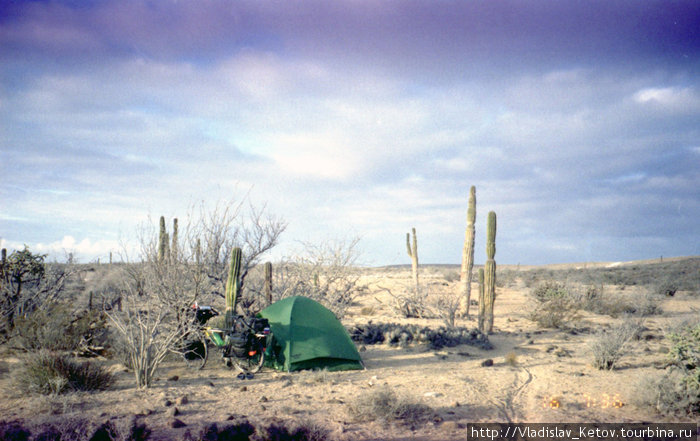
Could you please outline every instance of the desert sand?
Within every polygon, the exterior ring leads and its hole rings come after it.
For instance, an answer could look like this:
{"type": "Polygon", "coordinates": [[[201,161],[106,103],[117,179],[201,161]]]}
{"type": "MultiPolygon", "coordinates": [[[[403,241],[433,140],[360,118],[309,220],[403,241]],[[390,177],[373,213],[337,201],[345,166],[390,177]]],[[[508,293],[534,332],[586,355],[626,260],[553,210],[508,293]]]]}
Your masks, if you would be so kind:
{"type": "MultiPolygon", "coordinates": [[[[114,359],[97,360],[108,365],[118,378],[114,386],[105,392],[64,394],[59,396],[23,396],[12,385],[12,371],[21,360],[13,354],[4,354],[0,371],[0,415],[4,420],[79,415],[102,419],[133,414],[153,430],[152,439],[180,439],[187,430],[194,433],[207,422],[225,422],[242,415],[256,421],[293,421],[318,423],[330,431],[329,438],[338,440],[403,439],[435,440],[466,439],[465,428],[469,422],[593,422],[694,421],[690,418],[661,416],[650,408],[636,404],[643,376],[660,376],[666,367],[667,329],[680,320],[699,316],[700,296],[687,290],[659,300],[662,313],[645,318],[642,337],[630,343],[617,368],[611,371],[594,369],[588,343],[596,330],[610,327],[624,319],[584,312],[565,329],[542,329],[527,317],[532,305],[529,289],[517,278],[496,290],[494,333],[488,336],[495,349],[485,350],[468,345],[432,350],[418,344],[403,348],[386,345],[358,345],[366,370],[342,372],[279,372],[266,368],[250,380],[238,380],[235,373],[212,356],[203,370],[190,370],[176,357],[165,362],[152,389],[136,391],[132,374],[114,359]],[[403,421],[354,421],[347,408],[360,396],[386,386],[399,396],[429,406],[433,416],[417,424],[403,421]],[[175,407],[186,427],[171,428],[175,407]],[[487,358],[494,362],[490,367],[481,365],[487,358]]],[[[370,287],[355,303],[343,321],[347,327],[367,323],[412,323],[435,327],[443,325],[439,318],[399,318],[390,307],[390,295],[376,288],[389,286],[397,290],[410,285],[410,269],[402,268],[367,269],[362,281],[370,287]]],[[[422,270],[422,280],[457,292],[457,280],[444,280],[445,271],[422,270]]],[[[641,296],[643,288],[606,286],[606,292],[641,296]]],[[[476,307],[472,307],[472,318],[456,320],[458,326],[476,327],[476,307]]]]}

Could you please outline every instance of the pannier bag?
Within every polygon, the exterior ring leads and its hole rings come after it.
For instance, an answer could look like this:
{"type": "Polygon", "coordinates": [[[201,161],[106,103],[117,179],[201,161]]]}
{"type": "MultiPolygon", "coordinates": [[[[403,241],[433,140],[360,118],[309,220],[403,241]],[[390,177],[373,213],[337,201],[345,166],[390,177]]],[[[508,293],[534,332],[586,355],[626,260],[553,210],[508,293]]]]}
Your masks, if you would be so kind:
{"type": "Polygon", "coordinates": [[[258,333],[262,333],[264,332],[266,328],[269,329],[269,323],[268,319],[264,318],[253,318],[252,325],[253,330],[256,334],[258,333]]]}
{"type": "Polygon", "coordinates": [[[247,354],[248,348],[248,333],[233,333],[229,338],[231,351],[233,355],[239,358],[245,358],[247,354]]]}

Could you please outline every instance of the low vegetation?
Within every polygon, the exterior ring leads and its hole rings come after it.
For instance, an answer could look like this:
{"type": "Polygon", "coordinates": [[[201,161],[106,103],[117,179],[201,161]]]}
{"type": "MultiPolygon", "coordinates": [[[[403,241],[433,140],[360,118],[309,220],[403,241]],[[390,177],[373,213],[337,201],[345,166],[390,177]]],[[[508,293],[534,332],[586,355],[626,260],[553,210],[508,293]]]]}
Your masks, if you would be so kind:
{"type": "Polygon", "coordinates": [[[78,362],[65,355],[47,351],[39,351],[39,352],[27,355],[15,374],[15,381],[20,390],[25,393],[58,394],[73,391],[90,391],[107,389],[114,382],[114,377],[99,364],[88,362],[78,362]]]}
{"type": "Polygon", "coordinates": [[[428,406],[407,397],[399,396],[389,386],[383,386],[364,393],[358,394],[356,398],[346,406],[348,413],[354,420],[361,421],[376,421],[376,420],[388,422],[399,420],[405,424],[415,426],[430,420],[435,414],[433,410],[428,406]]]}

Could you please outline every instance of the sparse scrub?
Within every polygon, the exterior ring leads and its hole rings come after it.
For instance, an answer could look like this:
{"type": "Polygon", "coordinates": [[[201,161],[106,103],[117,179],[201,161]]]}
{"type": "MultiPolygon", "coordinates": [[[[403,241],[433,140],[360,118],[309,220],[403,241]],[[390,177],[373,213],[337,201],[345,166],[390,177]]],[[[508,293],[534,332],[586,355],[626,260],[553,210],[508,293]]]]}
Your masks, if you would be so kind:
{"type": "Polygon", "coordinates": [[[633,321],[626,321],[622,324],[614,327],[610,330],[599,332],[594,336],[590,344],[590,348],[593,355],[593,366],[602,370],[610,370],[614,369],[617,363],[625,353],[627,343],[635,337],[638,333],[641,325],[633,321]]]}
{"type": "Polygon", "coordinates": [[[354,400],[347,405],[347,411],[352,418],[358,421],[374,421],[378,420],[387,422],[399,420],[409,425],[416,425],[425,422],[434,416],[434,412],[429,406],[409,399],[405,397],[399,397],[390,387],[384,386],[370,391],[366,393],[358,394],[354,400]]]}
{"type": "Polygon", "coordinates": [[[565,285],[555,282],[548,281],[541,284],[531,291],[531,295],[535,302],[534,306],[530,314],[529,318],[537,323],[540,327],[549,328],[562,328],[578,316],[579,303],[573,298],[570,292],[565,285]]]}
{"type": "Polygon", "coordinates": [[[640,406],[649,407],[662,414],[671,416],[700,415],[700,391],[689,386],[680,371],[676,371],[666,372],[658,376],[647,375],[640,378],[638,385],[632,398],[634,404],[640,406]]]}
{"type": "Polygon", "coordinates": [[[98,365],[87,362],[82,363],[71,360],[68,356],[46,351],[41,351],[27,357],[16,373],[15,379],[21,391],[29,393],[56,394],[71,391],[81,391],[102,390],[108,388],[113,382],[113,376],[98,365]]]}
{"type": "Polygon", "coordinates": [[[93,310],[72,311],[68,304],[52,302],[26,316],[15,320],[15,327],[13,331],[13,343],[26,350],[46,349],[51,350],[87,350],[91,347],[104,346],[107,340],[106,318],[101,311],[93,310]]]}
{"type": "Polygon", "coordinates": [[[682,381],[687,388],[696,392],[700,397],[700,322],[687,325],[668,335],[673,344],[669,352],[669,359],[683,372],[683,377],[682,381]]]}

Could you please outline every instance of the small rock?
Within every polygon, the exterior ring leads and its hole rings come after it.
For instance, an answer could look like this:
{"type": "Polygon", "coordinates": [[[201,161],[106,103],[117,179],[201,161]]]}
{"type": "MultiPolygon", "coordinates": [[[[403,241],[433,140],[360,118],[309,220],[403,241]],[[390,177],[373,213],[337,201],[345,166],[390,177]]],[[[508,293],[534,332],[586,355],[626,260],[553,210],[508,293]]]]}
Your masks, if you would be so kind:
{"type": "Polygon", "coordinates": [[[492,359],[487,359],[483,361],[482,360],[481,365],[483,367],[488,367],[493,366],[494,363],[492,359]]]}
{"type": "Polygon", "coordinates": [[[265,396],[261,396],[259,400],[259,402],[267,402],[269,401],[267,397],[265,396]]]}
{"type": "Polygon", "coordinates": [[[171,400],[166,399],[163,403],[164,406],[167,407],[171,406],[173,404],[171,400]]]}
{"type": "Polygon", "coordinates": [[[174,417],[180,415],[180,412],[178,408],[177,407],[173,407],[170,411],[170,415],[174,417]]]}
{"type": "Polygon", "coordinates": [[[527,344],[530,345],[534,344],[534,340],[531,339],[527,341],[527,344]]]}
{"type": "Polygon", "coordinates": [[[263,412],[267,410],[267,408],[263,405],[261,405],[260,408],[261,411],[263,412]]]}
{"type": "Polygon", "coordinates": [[[457,401],[456,401],[452,403],[451,407],[459,407],[462,405],[457,401]]]}
{"type": "Polygon", "coordinates": [[[214,383],[210,381],[209,383],[208,381],[208,386],[213,387],[215,387],[214,383]]]}
{"type": "Polygon", "coordinates": [[[166,380],[169,381],[177,381],[179,380],[179,376],[178,375],[174,375],[170,377],[166,380]]]}
{"type": "Polygon", "coordinates": [[[170,426],[173,428],[178,428],[185,427],[186,425],[184,422],[176,418],[173,418],[170,423],[170,426]]]}
{"type": "Polygon", "coordinates": [[[551,352],[557,349],[557,346],[555,345],[550,345],[546,348],[546,352],[550,353],[551,352]]]}
{"type": "Polygon", "coordinates": [[[372,376],[368,383],[370,387],[371,386],[372,386],[378,382],[378,378],[375,374],[375,376],[372,376]]]}
{"type": "Polygon", "coordinates": [[[365,345],[361,345],[359,348],[359,352],[365,352],[367,349],[365,345]]]}
{"type": "Polygon", "coordinates": [[[439,397],[443,396],[443,394],[436,392],[432,391],[424,394],[424,397],[439,397]]]}
{"type": "Polygon", "coordinates": [[[241,387],[240,387],[239,391],[244,392],[248,390],[247,387],[248,386],[243,386],[241,387]]]}
{"type": "Polygon", "coordinates": [[[179,405],[184,405],[188,403],[189,401],[187,395],[183,395],[176,400],[176,403],[179,405]]]}

